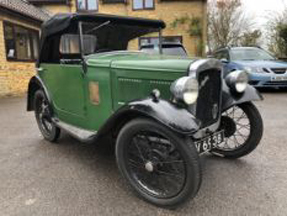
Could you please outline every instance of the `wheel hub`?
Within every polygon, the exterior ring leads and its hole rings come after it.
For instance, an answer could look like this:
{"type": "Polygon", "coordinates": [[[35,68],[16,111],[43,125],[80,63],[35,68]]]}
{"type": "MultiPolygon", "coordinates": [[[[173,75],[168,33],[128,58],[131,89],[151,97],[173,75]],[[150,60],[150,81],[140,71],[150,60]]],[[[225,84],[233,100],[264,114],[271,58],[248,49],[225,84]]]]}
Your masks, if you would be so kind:
{"type": "Polygon", "coordinates": [[[236,131],[236,124],[233,119],[227,116],[222,116],[221,121],[221,126],[220,128],[224,130],[224,133],[225,137],[229,137],[233,135],[236,131]]]}
{"type": "Polygon", "coordinates": [[[149,162],[145,163],[145,169],[149,172],[153,172],[154,170],[154,166],[152,162],[151,161],[147,161],[149,162]]]}

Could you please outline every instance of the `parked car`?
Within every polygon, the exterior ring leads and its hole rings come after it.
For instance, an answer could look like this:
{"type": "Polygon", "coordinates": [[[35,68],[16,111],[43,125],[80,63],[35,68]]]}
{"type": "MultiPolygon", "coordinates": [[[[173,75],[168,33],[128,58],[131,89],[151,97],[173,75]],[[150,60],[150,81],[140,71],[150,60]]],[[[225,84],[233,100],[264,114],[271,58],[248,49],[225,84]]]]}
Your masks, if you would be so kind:
{"type": "Polygon", "coordinates": [[[98,14],[59,14],[45,22],[42,27],[40,54],[37,64],[37,75],[30,80],[28,91],[27,111],[34,111],[38,126],[44,138],[52,142],[56,142],[62,129],[81,141],[95,143],[99,142],[99,138],[108,137],[114,141],[116,160],[120,171],[128,183],[140,197],[156,205],[163,207],[174,207],[197,194],[201,181],[201,169],[199,155],[208,152],[218,156],[229,158],[239,158],[252,152],[260,142],[263,130],[262,119],[256,107],[251,101],[263,99],[257,91],[248,84],[247,74],[242,71],[234,71],[223,80],[222,73],[222,64],[217,59],[199,59],[177,58],[161,55],[152,55],[137,51],[126,51],[129,41],[149,33],[161,31],[165,26],[164,21],[98,14]]]}
{"type": "Polygon", "coordinates": [[[277,59],[267,52],[261,48],[255,47],[229,47],[220,49],[214,53],[214,57],[221,60],[224,64],[224,70],[226,75],[235,70],[246,70],[249,75],[249,83],[256,87],[277,87],[275,88],[283,87],[287,87],[287,63],[277,59]]]}
{"type": "MultiPolygon", "coordinates": [[[[168,42],[170,43],[164,42],[162,45],[162,51],[164,55],[168,55],[177,56],[187,57],[188,55],[186,50],[182,44],[180,43],[174,43],[168,42]]],[[[154,54],[159,54],[160,51],[159,44],[145,44],[140,46],[140,50],[147,53],[154,54]]]]}

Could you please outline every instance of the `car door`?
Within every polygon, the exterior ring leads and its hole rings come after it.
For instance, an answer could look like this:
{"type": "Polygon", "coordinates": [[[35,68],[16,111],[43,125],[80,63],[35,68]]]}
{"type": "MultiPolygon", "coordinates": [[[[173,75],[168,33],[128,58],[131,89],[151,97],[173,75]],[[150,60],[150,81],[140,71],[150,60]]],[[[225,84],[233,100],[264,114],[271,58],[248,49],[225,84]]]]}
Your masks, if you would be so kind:
{"type": "Polygon", "coordinates": [[[43,73],[43,77],[51,95],[54,107],[60,119],[60,120],[76,125],[85,120],[86,113],[85,112],[85,77],[79,50],[79,41],[77,34],[65,34],[61,36],[60,45],[60,62],[52,64],[42,64],[41,68],[46,71],[43,73]]]}

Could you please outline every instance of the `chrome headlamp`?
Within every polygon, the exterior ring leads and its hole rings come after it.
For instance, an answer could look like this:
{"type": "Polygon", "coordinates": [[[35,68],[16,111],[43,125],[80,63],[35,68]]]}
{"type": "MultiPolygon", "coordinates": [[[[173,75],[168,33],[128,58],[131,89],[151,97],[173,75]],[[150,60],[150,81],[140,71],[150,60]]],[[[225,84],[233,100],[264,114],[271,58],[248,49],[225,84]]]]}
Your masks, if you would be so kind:
{"type": "Polygon", "coordinates": [[[249,73],[264,73],[266,72],[262,69],[264,68],[258,67],[246,67],[244,68],[246,72],[247,71],[249,73]]]}
{"type": "Polygon", "coordinates": [[[248,78],[248,73],[247,75],[246,71],[238,70],[237,71],[231,72],[231,73],[227,75],[226,79],[225,79],[228,86],[234,91],[238,93],[243,93],[245,90],[247,88],[249,79],[248,78]]]}
{"type": "Polygon", "coordinates": [[[187,104],[190,105],[196,102],[196,101],[198,97],[198,93],[199,89],[198,82],[195,77],[186,76],[178,79],[174,82],[172,84],[170,89],[172,94],[173,94],[176,99],[177,100],[182,101],[187,104]]]}

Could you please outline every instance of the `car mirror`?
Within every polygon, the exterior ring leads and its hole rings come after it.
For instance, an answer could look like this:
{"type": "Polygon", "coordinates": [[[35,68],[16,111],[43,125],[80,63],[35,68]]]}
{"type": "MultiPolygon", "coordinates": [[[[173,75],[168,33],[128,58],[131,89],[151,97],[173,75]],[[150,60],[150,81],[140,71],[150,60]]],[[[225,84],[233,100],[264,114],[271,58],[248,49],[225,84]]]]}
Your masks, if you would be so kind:
{"type": "Polygon", "coordinates": [[[223,63],[229,63],[229,61],[225,58],[223,58],[219,60],[223,63]]]}

